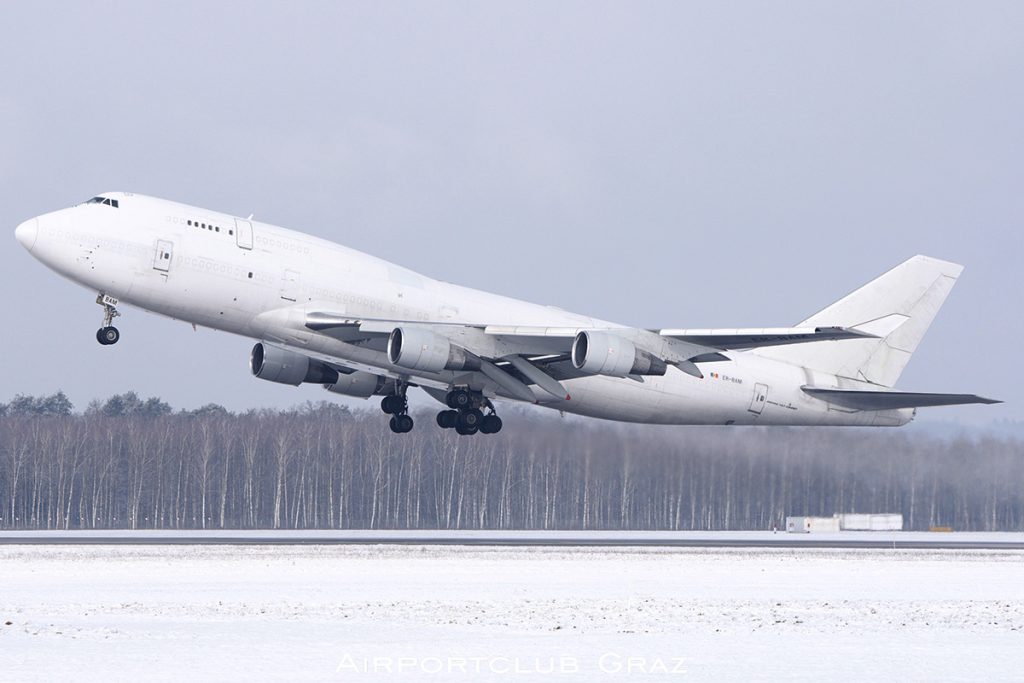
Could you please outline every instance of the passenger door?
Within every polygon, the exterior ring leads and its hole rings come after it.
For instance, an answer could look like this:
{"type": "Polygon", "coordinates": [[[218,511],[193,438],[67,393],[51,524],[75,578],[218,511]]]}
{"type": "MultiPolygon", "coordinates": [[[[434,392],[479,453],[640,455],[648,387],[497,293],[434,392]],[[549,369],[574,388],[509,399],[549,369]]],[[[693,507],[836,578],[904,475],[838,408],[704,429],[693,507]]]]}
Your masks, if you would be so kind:
{"type": "Polygon", "coordinates": [[[153,269],[166,273],[169,271],[173,253],[173,243],[169,241],[158,240],[154,257],[153,269]]]}
{"type": "Polygon", "coordinates": [[[300,285],[300,275],[297,271],[289,270],[285,270],[282,276],[280,295],[281,299],[292,301],[297,301],[299,295],[300,285]]]}
{"type": "Polygon", "coordinates": [[[235,219],[235,227],[236,243],[239,248],[250,250],[253,249],[253,228],[250,221],[241,219],[235,219]]]}

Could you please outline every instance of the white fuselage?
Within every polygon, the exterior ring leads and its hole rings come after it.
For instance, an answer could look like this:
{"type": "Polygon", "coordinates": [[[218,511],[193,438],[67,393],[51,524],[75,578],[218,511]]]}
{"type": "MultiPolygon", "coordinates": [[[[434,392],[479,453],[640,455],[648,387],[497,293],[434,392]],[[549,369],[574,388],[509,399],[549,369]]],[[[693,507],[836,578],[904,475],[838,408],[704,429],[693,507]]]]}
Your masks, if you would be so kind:
{"type": "MultiPolygon", "coordinates": [[[[384,352],[340,341],[305,328],[306,312],[327,311],[350,317],[418,322],[594,328],[618,327],[605,321],[435,280],[375,257],[303,233],[182,204],[128,193],[107,193],[120,201],[118,208],[101,204],[84,204],[40,216],[19,227],[18,237],[36,259],[82,286],[165,316],[338,359],[354,367],[400,374],[404,370],[390,364],[384,352]]],[[[853,425],[901,425],[911,420],[914,410],[854,411],[839,409],[802,392],[801,385],[855,387],[861,384],[745,352],[729,352],[729,361],[702,363],[703,380],[669,366],[667,374],[637,379],[593,376],[564,380],[573,399],[549,404],[559,410],[614,420],[668,424],[853,425]]]]}

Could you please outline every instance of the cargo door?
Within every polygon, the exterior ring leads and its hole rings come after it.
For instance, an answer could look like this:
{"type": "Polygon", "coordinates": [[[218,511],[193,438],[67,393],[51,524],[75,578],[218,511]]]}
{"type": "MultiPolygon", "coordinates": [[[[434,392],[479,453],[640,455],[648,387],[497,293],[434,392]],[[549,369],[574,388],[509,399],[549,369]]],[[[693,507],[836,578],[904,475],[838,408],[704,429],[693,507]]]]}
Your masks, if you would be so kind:
{"type": "Polygon", "coordinates": [[[158,240],[157,242],[153,265],[154,269],[165,273],[169,271],[173,252],[173,243],[168,241],[158,240]]]}
{"type": "Polygon", "coordinates": [[[280,295],[281,299],[296,302],[299,296],[300,284],[300,275],[297,271],[289,270],[285,270],[282,276],[280,295]]]}
{"type": "Polygon", "coordinates": [[[753,413],[757,414],[761,414],[765,405],[769,387],[765,384],[755,384],[754,393],[748,410],[753,413]]]}

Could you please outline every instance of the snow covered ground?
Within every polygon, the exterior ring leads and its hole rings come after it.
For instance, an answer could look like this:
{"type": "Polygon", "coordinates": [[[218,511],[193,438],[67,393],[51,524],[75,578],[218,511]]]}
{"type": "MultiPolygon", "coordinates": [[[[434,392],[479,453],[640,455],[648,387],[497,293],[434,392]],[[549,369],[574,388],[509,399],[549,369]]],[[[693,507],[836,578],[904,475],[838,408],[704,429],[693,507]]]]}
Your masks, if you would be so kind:
{"type": "Polygon", "coordinates": [[[511,548],[408,546],[120,546],[0,545],[0,670],[5,680],[115,679],[332,679],[358,681],[683,680],[1024,680],[1024,551],[751,549],[511,548]]]}

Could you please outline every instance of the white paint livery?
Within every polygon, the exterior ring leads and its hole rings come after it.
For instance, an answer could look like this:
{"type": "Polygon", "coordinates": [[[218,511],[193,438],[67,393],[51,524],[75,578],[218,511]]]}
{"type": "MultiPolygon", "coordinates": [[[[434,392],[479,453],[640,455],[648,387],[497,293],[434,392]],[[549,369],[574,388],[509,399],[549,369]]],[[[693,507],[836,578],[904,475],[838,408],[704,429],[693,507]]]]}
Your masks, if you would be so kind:
{"type": "Polygon", "coordinates": [[[262,377],[291,384],[314,380],[339,393],[365,397],[383,393],[394,431],[408,431],[413,422],[405,414],[405,387],[418,385],[453,409],[437,421],[465,433],[500,430],[500,420],[474,425],[495,398],[535,402],[558,410],[606,419],[659,424],[818,425],[898,426],[911,421],[916,406],[993,401],[972,395],[910,394],[890,391],[962,270],[961,266],[923,256],[914,257],[793,328],[709,330],[642,330],[434,280],[399,266],[316,237],[259,222],[132,193],[111,192],[79,205],[33,218],[17,227],[16,237],[33,256],[58,273],[98,293],[107,315],[97,339],[109,345],[120,337],[111,322],[120,301],[170,317],[256,339],[252,372],[262,377]]]}

